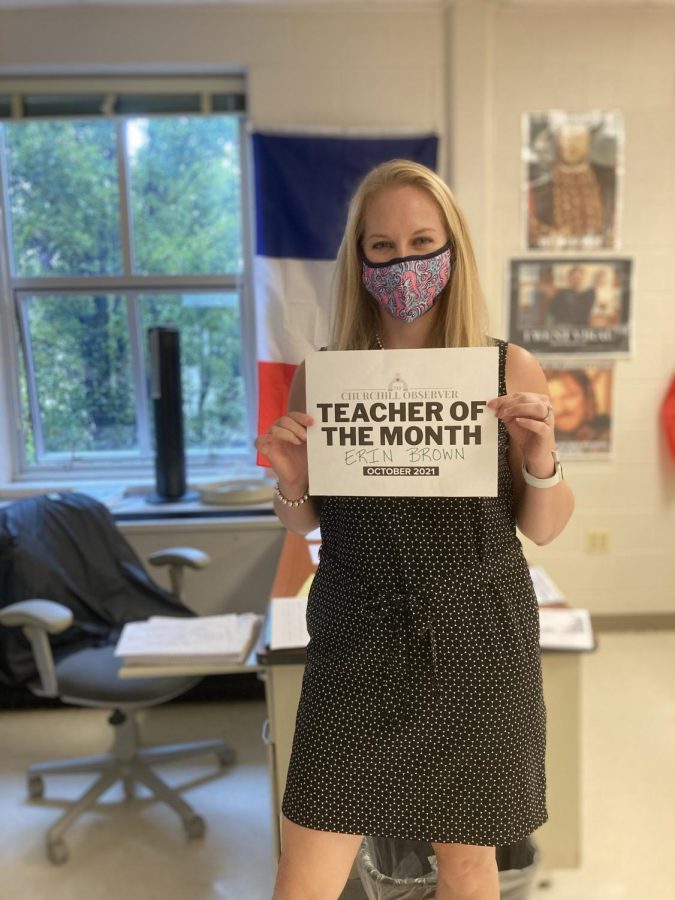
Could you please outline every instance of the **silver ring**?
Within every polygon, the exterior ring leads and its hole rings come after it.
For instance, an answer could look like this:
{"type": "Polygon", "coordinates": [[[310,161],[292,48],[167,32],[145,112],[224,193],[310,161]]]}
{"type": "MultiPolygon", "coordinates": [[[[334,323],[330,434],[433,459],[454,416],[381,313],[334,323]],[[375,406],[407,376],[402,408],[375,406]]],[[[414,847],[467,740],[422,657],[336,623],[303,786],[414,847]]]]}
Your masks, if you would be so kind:
{"type": "Polygon", "coordinates": [[[546,415],[539,421],[546,421],[551,415],[553,411],[552,405],[551,405],[549,401],[548,406],[547,412],[546,415]]]}

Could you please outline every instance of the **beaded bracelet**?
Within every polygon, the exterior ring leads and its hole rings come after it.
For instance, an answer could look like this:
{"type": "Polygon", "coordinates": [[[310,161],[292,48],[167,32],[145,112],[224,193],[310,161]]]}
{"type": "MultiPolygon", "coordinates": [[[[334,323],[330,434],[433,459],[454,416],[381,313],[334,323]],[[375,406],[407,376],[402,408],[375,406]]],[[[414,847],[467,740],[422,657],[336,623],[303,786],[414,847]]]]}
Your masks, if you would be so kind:
{"type": "Polygon", "coordinates": [[[278,480],[275,486],[275,494],[284,505],[295,507],[302,505],[309,499],[309,494],[307,490],[302,497],[296,500],[290,500],[281,493],[278,480]]]}

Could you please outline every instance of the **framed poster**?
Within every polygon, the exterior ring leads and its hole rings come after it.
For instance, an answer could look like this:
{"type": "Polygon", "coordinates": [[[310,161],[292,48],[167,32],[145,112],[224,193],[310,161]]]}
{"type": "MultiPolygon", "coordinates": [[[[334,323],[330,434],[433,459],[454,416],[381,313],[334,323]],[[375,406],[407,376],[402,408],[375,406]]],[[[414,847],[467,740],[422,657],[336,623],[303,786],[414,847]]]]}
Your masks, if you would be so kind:
{"type": "Polygon", "coordinates": [[[537,354],[609,355],[615,358],[626,358],[631,352],[632,316],[632,260],[625,258],[531,258],[511,260],[509,270],[509,339],[537,354]]]}
{"type": "Polygon", "coordinates": [[[562,359],[554,361],[547,361],[543,367],[548,383],[554,415],[555,437],[561,458],[605,459],[610,456],[612,445],[612,406],[614,369],[611,361],[595,361],[586,365],[562,359]]]}
{"type": "Polygon", "coordinates": [[[624,131],[622,114],[618,110],[577,113],[553,110],[524,114],[522,123],[523,137],[522,153],[523,167],[521,212],[524,248],[552,251],[590,251],[619,248],[620,191],[624,131]]]}

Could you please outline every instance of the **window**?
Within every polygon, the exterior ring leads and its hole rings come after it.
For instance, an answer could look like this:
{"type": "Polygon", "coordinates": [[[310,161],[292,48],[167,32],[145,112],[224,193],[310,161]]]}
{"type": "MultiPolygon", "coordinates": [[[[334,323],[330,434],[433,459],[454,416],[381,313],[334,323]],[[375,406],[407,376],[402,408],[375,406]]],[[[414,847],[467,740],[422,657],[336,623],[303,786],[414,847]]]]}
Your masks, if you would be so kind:
{"type": "Polygon", "coordinates": [[[190,465],[251,460],[253,353],[249,318],[246,314],[244,266],[244,99],[242,79],[166,79],[0,82],[0,183],[6,269],[2,289],[13,310],[14,334],[6,364],[13,367],[19,428],[17,454],[24,472],[69,468],[86,472],[152,464],[153,450],[147,329],[155,325],[176,325],[180,333],[186,448],[190,465]]]}

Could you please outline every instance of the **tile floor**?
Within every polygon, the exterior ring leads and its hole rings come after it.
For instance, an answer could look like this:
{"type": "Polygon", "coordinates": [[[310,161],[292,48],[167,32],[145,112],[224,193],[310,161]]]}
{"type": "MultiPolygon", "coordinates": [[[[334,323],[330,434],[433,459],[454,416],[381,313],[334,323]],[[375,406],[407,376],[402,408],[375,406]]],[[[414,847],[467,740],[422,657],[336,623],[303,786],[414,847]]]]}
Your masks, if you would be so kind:
{"type": "MultiPolygon", "coordinates": [[[[174,704],[147,711],[141,717],[141,731],[145,744],[222,736],[238,750],[238,764],[219,777],[209,759],[163,766],[167,781],[184,789],[187,798],[208,821],[205,839],[187,842],[175,814],[146,797],[138,798],[132,810],[125,806],[119,786],[108,791],[96,811],[76,822],[67,837],[71,860],[63,866],[51,866],[44,854],[43,833],[60,812],[63,801],[84,789],[89,776],[49,778],[44,800],[30,801],[26,797],[23,768],[30,761],[103,752],[108,739],[104,712],[73,709],[0,711],[0,899],[7,900],[270,900],[274,878],[271,837],[270,789],[261,734],[265,711],[263,701],[244,701],[174,704]]],[[[535,900],[675,900],[675,854],[671,851],[675,825],[675,632],[630,632],[599,634],[599,651],[583,658],[583,813],[584,859],[579,870],[547,870],[544,859],[537,877],[535,900]]],[[[357,882],[343,894],[343,900],[363,897],[357,882]]]]}

